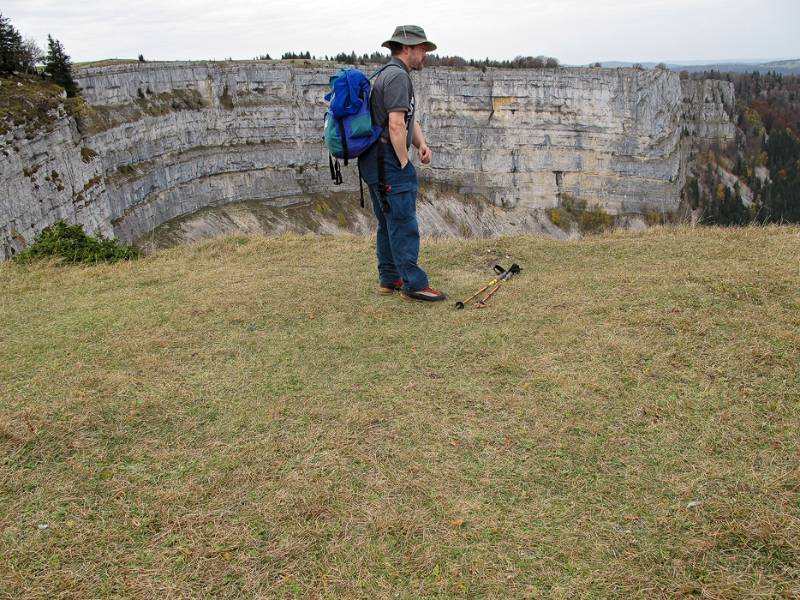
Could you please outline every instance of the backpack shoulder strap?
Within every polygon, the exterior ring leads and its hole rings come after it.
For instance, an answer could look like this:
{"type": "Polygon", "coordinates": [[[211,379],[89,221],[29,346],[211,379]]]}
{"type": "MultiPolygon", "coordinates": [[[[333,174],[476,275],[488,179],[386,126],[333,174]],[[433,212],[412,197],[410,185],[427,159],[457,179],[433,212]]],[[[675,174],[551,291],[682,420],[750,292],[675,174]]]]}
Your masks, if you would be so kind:
{"type": "Polygon", "coordinates": [[[401,66],[395,63],[390,62],[382,66],[369,77],[370,82],[382,72],[388,68],[392,66],[399,67],[397,68],[402,68],[401,66]]]}
{"type": "MultiPolygon", "coordinates": [[[[368,78],[371,86],[374,79],[381,73],[388,68],[393,66],[401,69],[405,71],[401,66],[395,63],[389,62],[381,67],[371,75],[368,78]]],[[[372,115],[371,98],[371,94],[372,90],[370,88],[370,112],[372,115]]],[[[380,125],[385,128],[388,123],[388,114],[387,119],[385,123],[380,125]]]]}

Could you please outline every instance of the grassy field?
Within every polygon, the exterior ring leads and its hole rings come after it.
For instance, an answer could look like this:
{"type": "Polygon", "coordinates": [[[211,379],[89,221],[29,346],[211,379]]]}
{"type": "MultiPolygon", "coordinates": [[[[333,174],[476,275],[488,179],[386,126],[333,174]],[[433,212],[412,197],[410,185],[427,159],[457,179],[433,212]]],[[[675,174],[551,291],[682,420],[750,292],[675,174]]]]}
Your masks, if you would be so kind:
{"type": "Polygon", "coordinates": [[[0,266],[0,598],[672,598],[799,598],[800,585],[800,227],[742,229],[662,229],[563,242],[540,238],[424,242],[422,260],[434,282],[459,300],[490,278],[492,264],[518,262],[526,269],[481,310],[414,304],[376,295],[372,240],[350,237],[231,238],[175,249],[114,267],[0,266]]]}
{"type": "Polygon", "coordinates": [[[106,59],[76,63],[72,66],[78,70],[82,69],[100,67],[112,66],[126,64],[136,64],[139,62],[136,58],[128,59],[112,58],[114,59],[106,59]]]}

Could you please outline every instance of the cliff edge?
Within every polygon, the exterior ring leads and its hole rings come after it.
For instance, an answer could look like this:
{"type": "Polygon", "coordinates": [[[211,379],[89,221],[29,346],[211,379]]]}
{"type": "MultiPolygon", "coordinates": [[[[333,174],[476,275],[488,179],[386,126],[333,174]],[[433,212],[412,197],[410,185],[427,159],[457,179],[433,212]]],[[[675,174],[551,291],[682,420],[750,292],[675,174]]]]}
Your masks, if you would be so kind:
{"type": "MultiPolygon", "coordinates": [[[[274,62],[221,62],[136,63],[81,70],[76,77],[83,99],[49,106],[40,126],[7,121],[0,136],[0,258],[10,258],[44,228],[61,218],[127,241],[140,240],[163,225],[203,210],[247,201],[278,210],[291,206],[335,203],[326,227],[369,231],[372,216],[358,208],[356,171],[350,170],[341,189],[330,183],[327,154],[321,139],[328,79],[338,66],[274,62]]],[[[434,155],[433,165],[420,168],[420,220],[424,235],[489,235],[537,231],[565,235],[541,215],[541,209],[558,207],[567,197],[618,215],[642,215],[651,210],[666,214],[677,209],[693,147],[734,139],[732,84],[721,81],[681,81],[676,73],[660,70],[569,68],[530,70],[463,70],[438,67],[414,75],[420,117],[434,155]]],[[[284,218],[279,227],[292,228],[291,218],[284,218]]]]}

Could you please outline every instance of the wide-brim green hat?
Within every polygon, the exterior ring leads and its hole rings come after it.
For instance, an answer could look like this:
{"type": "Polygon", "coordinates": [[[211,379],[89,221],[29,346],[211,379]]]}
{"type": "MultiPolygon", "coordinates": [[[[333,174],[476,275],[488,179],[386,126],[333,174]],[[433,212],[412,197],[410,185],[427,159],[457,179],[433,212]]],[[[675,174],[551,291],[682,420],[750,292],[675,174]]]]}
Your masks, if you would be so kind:
{"type": "Polygon", "coordinates": [[[437,45],[428,40],[422,27],[414,25],[403,25],[396,28],[392,37],[381,45],[389,49],[391,43],[396,43],[408,46],[425,45],[428,52],[437,49],[437,45]]]}

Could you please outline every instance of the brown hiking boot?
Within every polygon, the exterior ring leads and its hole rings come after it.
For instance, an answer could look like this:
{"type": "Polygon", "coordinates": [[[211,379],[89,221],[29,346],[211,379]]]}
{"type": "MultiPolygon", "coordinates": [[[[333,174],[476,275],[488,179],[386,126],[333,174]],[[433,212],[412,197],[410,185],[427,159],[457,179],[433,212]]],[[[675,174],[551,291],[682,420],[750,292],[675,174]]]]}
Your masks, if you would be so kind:
{"type": "Polygon", "coordinates": [[[385,295],[390,295],[397,291],[401,290],[403,283],[403,279],[397,279],[392,283],[387,285],[382,283],[378,290],[378,294],[385,295]]]}

